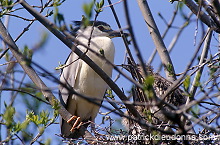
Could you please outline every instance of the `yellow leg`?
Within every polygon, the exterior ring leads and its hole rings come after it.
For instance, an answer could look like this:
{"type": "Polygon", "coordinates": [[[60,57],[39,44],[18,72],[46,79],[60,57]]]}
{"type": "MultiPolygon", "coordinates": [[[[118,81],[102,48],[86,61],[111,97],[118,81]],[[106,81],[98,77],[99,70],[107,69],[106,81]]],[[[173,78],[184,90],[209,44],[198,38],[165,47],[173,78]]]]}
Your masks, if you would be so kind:
{"type": "Polygon", "coordinates": [[[80,122],[80,123],[77,127],[77,129],[79,129],[83,123],[84,122],[80,122]]]}
{"type": "Polygon", "coordinates": [[[76,116],[73,116],[66,122],[69,123],[79,117],[76,116]]]}
{"type": "MultiPolygon", "coordinates": [[[[72,133],[76,127],[79,123],[80,119],[80,117],[75,116],[75,118],[77,118],[72,127],[70,130],[72,133]]],[[[73,115],[73,117],[74,117],[74,116],[73,115]]],[[[73,119],[72,118],[72,120],[73,120],[73,119]]],[[[68,121],[69,121],[69,120],[68,119],[68,121]]]]}

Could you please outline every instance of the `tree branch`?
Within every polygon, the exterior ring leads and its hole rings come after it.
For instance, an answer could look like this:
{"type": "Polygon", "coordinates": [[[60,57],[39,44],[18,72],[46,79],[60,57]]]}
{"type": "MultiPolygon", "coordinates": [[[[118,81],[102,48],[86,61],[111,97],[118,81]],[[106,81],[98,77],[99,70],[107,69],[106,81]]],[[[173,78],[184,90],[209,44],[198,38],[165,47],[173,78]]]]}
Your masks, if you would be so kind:
{"type": "MultiPolygon", "coordinates": [[[[199,65],[203,64],[206,60],[208,53],[208,51],[210,47],[211,39],[212,35],[212,31],[210,31],[207,36],[204,43],[203,49],[200,59],[198,66],[199,65]]],[[[204,66],[203,66],[201,67],[200,67],[198,71],[197,71],[193,81],[192,86],[190,90],[190,93],[191,97],[194,97],[195,94],[198,86],[196,86],[196,84],[199,80],[200,82],[201,75],[203,71],[204,66]]]]}
{"type": "MultiPolygon", "coordinates": [[[[185,4],[194,14],[199,16],[198,18],[209,27],[211,28],[218,33],[220,33],[220,28],[218,27],[219,21],[216,26],[215,23],[211,20],[209,16],[202,11],[200,9],[192,0],[184,0],[185,4]]],[[[216,23],[216,20],[215,21],[216,23]]]]}
{"type": "MultiPolygon", "coordinates": [[[[118,17],[111,1],[112,0],[108,0],[109,5],[112,11],[113,15],[115,19],[119,29],[122,34],[123,34],[122,28],[118,17]]],[[[126,37],[122,37],[123,40],[126,48],[126,50],[128,54],[128,55],[130,58],[133,64],[136,64],[131,52],[128,45],[127,39],[124,38],[126,37]]]]}
{"type": "Polygon", "coordinates": [[[146,0],[137,0],[137,2],[139,6],[145,21],[147,25],[151,36],[153,40],[159,55],[163,65],[165,69],[166,76],[168,80],[172,81],[176,80],[175,72],[174,67],[168,52],[166,48],[162,38],[156,24],[154,20],[151,12],[147,2],[146,0]],[[170,70],[167,69],[169,66],[170,70]],[[172,75],[169,74],[172,72],[172,75]]]}
{"type": "Polygon", "coordinates": [[[130,33],[132,41],[133,41],[134,48],[136,53],[136,55],[139,61],[139,63],[144,73],[144,77],[145,76],[149,75],[147,73],[146,67],[144,66],[146,66],[142,57],[141,54],[140,50],[136,41],[136,38],[134,36],[133,27],[132,29],[130,17],[128,10],[127,0],[125,0],[124,3],[124,8],[126,19],[128,25],[128,29],[130,33]]]}

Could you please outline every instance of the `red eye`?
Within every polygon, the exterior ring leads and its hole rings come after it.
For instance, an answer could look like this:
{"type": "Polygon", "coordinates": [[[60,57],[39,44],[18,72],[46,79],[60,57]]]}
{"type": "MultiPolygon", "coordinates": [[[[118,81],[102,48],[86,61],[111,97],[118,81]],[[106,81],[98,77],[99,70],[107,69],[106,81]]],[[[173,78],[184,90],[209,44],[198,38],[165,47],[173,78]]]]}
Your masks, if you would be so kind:
{"type": "Polygon", "coordinates": [[[104,27],[102,26],[98,26],[98,29],[102,31],[104,30],[104,27]]]}

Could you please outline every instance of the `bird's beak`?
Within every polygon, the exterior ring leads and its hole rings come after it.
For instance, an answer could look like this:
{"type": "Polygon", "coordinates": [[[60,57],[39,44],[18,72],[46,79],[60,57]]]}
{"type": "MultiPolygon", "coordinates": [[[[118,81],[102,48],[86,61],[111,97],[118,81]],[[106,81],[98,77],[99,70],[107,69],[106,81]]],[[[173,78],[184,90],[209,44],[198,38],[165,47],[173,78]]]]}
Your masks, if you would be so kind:
{"type": "MultiPolygon", "coordinates": [[[[121,33],[119,31],[109,30],[108,33],[110,38],[118,37],[122,37],[121,33]]],[[[128,38],[129,34],[124,32],[123,34],[126,38],[127,36],[128,38]]]]}

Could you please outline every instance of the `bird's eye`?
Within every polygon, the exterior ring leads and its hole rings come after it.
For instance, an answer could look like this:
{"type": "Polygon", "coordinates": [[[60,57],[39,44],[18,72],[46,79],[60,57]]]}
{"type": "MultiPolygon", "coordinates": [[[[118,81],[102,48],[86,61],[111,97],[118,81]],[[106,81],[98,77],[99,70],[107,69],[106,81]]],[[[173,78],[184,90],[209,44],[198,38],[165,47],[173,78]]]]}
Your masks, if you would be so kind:
{"type": "Polygon", "coordinates": [[[98,26],[98,29],[102,31],[105,29],[103,26],[98,26]]]}

